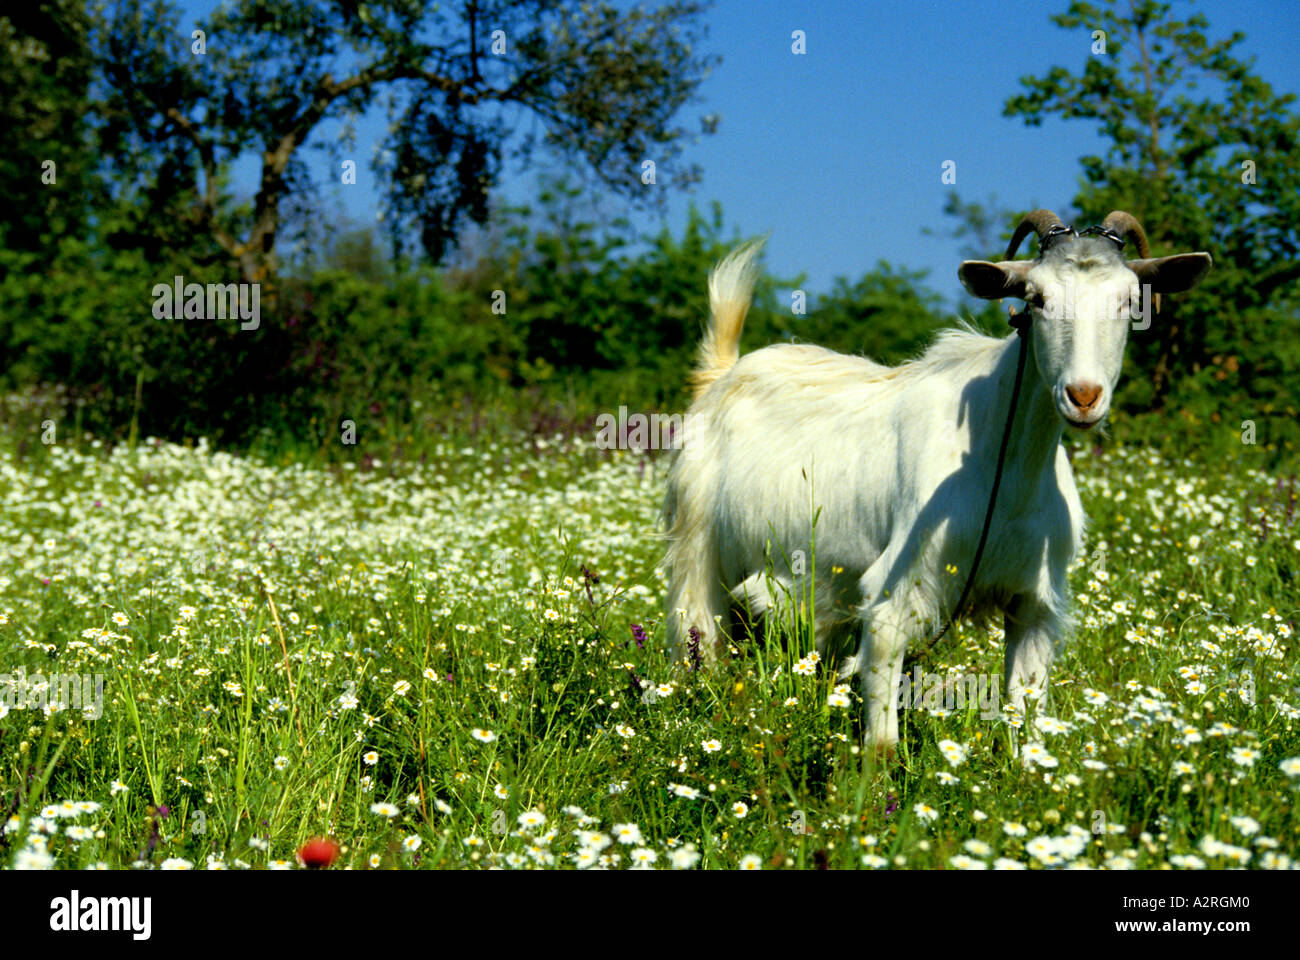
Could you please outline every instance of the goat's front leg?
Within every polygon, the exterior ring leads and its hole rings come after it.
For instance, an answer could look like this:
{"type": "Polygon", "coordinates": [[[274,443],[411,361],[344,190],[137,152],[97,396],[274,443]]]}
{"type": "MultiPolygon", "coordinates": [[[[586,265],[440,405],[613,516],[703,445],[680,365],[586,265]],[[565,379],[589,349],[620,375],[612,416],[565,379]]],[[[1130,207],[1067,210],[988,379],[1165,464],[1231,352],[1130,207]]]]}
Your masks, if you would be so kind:
{"type": "Polygon", "coordinates": [[[857,654],[857,660],[865,709],[865,747],[877,757],[886,757],[894,753],[899,737],[897,712],[902,664],[907,646],[907,635],[898,603],[887,603],[871,607],[864,613],[861,639],[857,654]]]}
{"type": "Polygon", "coordinates": [[[1032,687],[1046,694],[1049,671],[1063,628],[1061,619],[1049,604],[1034,595],[1023,594],[1016,596],[1006,610],[1004,621],[1005,639],[1005,665],[1004,692],[1011,705],[1023,715],[1027,687],[1032,687]]]}

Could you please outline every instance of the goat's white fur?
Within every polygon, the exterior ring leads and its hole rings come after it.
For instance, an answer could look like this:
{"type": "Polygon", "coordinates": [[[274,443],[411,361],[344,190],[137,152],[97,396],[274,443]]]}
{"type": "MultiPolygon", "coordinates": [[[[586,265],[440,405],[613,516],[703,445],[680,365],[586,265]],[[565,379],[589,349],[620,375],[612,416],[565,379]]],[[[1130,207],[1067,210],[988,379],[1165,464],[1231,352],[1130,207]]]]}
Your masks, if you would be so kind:
{"type": "MultiPolygon", "coordinates": [[[[760,613],[801,592],[791,559],[798,550],[812,563],[813,511],[819,510],[815,531],[816,639],[823,656],[838,657],[842,674],[860,673],[868,740],[885,747],[897,742],[896,692],[908,639],[930,636],[953,610],[967,577],[983,525],[1017,365],[1017,336],[996,339],[967,328],[945,330],[921,358],[894,368],[809,345],[772,345],[740,358],[738,343],[754,280],[757,244],[730,253],[709,277],[711,323],[701,346],[689,437],[691,456],[678,456],[671,469],[664,515],[668,531],[666,621],[674,660],[682,659],[690,627],[698,629],[703,655],[714,659],[734,603],[760,613]],[[855,649],[832,643],[856,622],[860,626],[855,649]]],[[[1105,386],[1095,422],[1104,413],[1119,373],[1128,326],[1127,312],[1108,318],[1099,306],[1106,296],[1124,301],[1137,278],[1120,263],[1040,264],[1028,275],[1051,299],[1059,286],[1076,283],[1074,325],[1036,323],[992,527],[969,601],[979,610],[1001,609],[1006,617],[1005,692],[1022,709],[1026,686],[1044,687],[1053,655],[1069,624],[1066,569],[1082,542],[1085,519],[1061,438],[1064,418],[1080,421],[1063,388],[1080,380],[1105,386]]]]}

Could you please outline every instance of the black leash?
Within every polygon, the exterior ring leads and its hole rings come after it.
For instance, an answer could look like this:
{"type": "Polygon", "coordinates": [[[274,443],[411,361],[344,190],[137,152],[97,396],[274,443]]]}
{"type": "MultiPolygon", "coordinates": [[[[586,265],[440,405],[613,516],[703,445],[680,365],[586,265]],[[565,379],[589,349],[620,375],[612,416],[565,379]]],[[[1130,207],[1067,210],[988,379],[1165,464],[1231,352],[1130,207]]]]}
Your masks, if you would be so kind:
{"type": "Polygon", "coordinates": [[[929,641],[921,652],[905,658],[902,673],[906,674],[914,666],[926,658],[932,649],[950,629],[968,600],[986,544],[995,508],[996,500],[1004,469],[1006,453],[1014,420],[1027,357],[1031,313],[1011,314],[1009,321],[1019,335],[1019,348],[1016,374],[1006,424],[1002,438],[987,510],[981,534],[970,572],[958,602],[941,630],[929,641]]]}

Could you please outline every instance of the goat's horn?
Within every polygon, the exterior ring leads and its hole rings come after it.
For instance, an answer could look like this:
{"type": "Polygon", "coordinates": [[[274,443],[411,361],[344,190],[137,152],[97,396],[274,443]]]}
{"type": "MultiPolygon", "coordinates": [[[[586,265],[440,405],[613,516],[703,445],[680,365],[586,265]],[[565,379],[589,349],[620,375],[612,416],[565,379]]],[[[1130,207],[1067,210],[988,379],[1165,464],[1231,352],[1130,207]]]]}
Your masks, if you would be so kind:
{"type": "Polygon", "coordinates": [[[1014,256],[1021,242],[1031,229],[1035,231],[1040,243],[1045,235],[1052,227],[1064,225],[1059,217],[1052,211],[1045,209],[1039,209],[1027,213],[1015,230],[1011,239],[1004,259],[1011,260],[1014,256]]]}
{"type": "MultiPolygon", "coordinates": [[[[1117,233],[1133,243],[1136,248],[1139,259],[1150,259],[1150,253],[1148,241],[1144,231],[1137,219],[1125,211],[1112,211],[1107,215],[1102,224],[1103,228],[1117,233]]],[[[1161,312],[1161,296],[1156,292],[1152,297],[1152,311],[1157,314],[1161,312]]]]}
{"type": "Polygon", "coordinates": [[[1144,259],[1150,258],[1150,252],[1148,242],[1142,227],[1135,217],[1124,211],[1113,211],[1107,215],[1102,224],[1103,228],[1114,232],[1134,243],[1138,254],[1137,258],[1144,259]]]}

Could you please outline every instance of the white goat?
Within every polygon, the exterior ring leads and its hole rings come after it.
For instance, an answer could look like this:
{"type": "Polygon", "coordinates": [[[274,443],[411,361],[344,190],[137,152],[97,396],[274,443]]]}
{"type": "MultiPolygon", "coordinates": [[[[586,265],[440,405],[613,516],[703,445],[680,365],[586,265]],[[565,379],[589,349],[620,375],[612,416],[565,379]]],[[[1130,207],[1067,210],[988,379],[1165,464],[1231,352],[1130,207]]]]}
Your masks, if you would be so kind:
{"type": "MultiPolygon", "coordinates": [[[[668,535],[666,624],[674,660],[682,660],[692,627],[710,663],[725,640],[732,605],[771,612],[783,591],[800,597],[798,557],[815,564],[817,649],[829,660],[838,659],[841,675],[860,673],[868,745],[889,751],[898,740],[896,697],[908,639],[931,637],[954,610],[971,567],[985,518],[1017,368],[1018,337],[994,338],[966,329],[945,329],[921,358],[892,368],[811,345],[771,345],[740,358],[738,344],[756,273],[757,244],[734,250],[709,276],[711,322],[701,345],[687,439],[690,455],[678,454],[671,469],[664,514],[668,535]]],[[[1004,612],[1006,640],[1004,692],[1021,709],[1027,684],[1043,688],[1055,650],[1070,624],[1066,569],[1081,544],[1085,520],[1061,437],[1064,424],[1086,431],[1106,416],[1120,372],[1130,320],[1154,295],[1190,289],[1212,265],[1206,252],[1149,259],[1146,238],[1133,216],[1115,211],[1098,227],[1077,235],[1048,210],[1037,210],[1019,224],[1004,262],[966,261],[958,277],[975,297],[1025,299],[1030,311],[1029,355],[989,534],[964,613],[1004,612]],[[1030,229],[1038,234],[1039,254],[1033,261],[1010,261],[1030,229]],[[1125,262],[1120,250],[1132,239],[1143,259],[1125,262]]]]}

